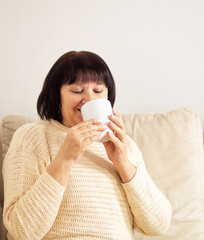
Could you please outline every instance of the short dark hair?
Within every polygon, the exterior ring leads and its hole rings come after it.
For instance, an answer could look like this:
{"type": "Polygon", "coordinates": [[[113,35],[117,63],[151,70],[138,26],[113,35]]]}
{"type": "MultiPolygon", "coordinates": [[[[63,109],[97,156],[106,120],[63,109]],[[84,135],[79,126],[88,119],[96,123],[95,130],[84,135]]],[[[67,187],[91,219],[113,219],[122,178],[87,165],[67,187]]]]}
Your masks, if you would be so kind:
{"type": "Polygon", "coordinates": [[[79,82],[85,83],[90,81],[105,84],[108,90],[108,100],[111,102],[112,108],[114,104],[116,92],[114,79],[109,68],[103,59],[96,54],[91,52],[85,51],[79,51],[81,52],[74,51],[70,51],[61,56],[52,67],[48,73],[45,79],[42,90],[38,98],[37,103],[37,109],[39,116],[43,119],[54,119],[62,123],[61,105],[60,92],[61,86],[65,84],[71,84],[81,81],[79,82]]]}

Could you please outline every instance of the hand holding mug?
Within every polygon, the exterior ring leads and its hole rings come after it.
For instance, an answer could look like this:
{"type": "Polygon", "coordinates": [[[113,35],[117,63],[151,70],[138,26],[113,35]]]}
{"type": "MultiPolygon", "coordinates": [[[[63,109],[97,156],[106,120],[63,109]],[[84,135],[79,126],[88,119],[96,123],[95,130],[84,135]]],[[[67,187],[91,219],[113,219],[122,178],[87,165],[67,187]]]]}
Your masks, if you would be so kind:
{"type": "Polygon", "coordinates": [[[113,163],[121,178],[124,183],[129,181],[135,176],[136,172],[136,167],[132,164],[128,158],[128,140],[125,132],[125,128],[122,117],[117,111],[113,109],[113,115],[109,116],[110,120],[108,125],[114,134],[112,134],[108,132],[107,134],[110,140],[111,141],[103,143],[109,158],[113,163]]]}

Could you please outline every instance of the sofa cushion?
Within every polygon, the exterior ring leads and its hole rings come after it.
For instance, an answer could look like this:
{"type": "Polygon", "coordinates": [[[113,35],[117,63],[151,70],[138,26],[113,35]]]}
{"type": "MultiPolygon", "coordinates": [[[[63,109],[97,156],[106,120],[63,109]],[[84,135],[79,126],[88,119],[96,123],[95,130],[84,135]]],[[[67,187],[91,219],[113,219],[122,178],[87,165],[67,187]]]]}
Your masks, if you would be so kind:
{"type": "MultiPolygon", "coordinates": [[[[126,128],[126,133],[134,139],[142,152],[148,172],[170,201],[173,208],[173,216],[170,228],[166,235],[158,237],[151,237],[151,239],[162,240],[190,240],[194,239],[199,240],[204,240],[204,183],[203,185],[204,173],[203,138],[200,117],[196,111],[188,109],[181,109],[162,114],[155,113],[139,114],[140,113],[122,115],[126,128]]],[[[137,239],[148,239],[150,238],[137,234],[137,239]]]]}
{"type": "Polygon", "coordinates": [[[36,120],[37,120],[37,118],[33,118],[20,115],[7,115],[7,116],[3,118],[2,123],[2,154],[3,158],[4,158],[10,144],[12,137],[14,133],[18,128],[24,124],[32,122],[36,120]]]}

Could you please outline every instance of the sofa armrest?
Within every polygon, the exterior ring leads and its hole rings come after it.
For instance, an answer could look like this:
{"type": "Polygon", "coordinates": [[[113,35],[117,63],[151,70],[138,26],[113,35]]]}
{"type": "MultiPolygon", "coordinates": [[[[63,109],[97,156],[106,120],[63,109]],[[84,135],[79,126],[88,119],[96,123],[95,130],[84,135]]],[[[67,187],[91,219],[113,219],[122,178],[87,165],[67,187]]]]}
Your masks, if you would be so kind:
{"type": "MultiPolygon", "coordinates": [[[[2,126],[0,126],[0,168],[1,170],[2,169],[3,159],[2,143],[2,126]]],[[[2,172],[0,169],[0,207],[1,205],[3,208],[3,181],[2,176],[2,172]]]]}
{"type": "MultiPolygon", "coordinates": [[[[4,218],[0,217],[0,239],[2,240],[6,239],[7,232],[3,224],[3,219],[4,218]]],[[[1,217],[3,213],[3,209],[1,205],[0,206],[0,215],[1,217]]]]}
{"type": "MultiPolygon", "coordinates": [[[[3,183],[2,172],[0,169],[0,238],[2,240],[6,239],[7,232],[4,226],[3,221],[2,215],[3,213],[3,183]]],[[[1,170],[2,169],[3,159],[2,142],[2,126],[0,126],[0,168],[1,170]]]]}

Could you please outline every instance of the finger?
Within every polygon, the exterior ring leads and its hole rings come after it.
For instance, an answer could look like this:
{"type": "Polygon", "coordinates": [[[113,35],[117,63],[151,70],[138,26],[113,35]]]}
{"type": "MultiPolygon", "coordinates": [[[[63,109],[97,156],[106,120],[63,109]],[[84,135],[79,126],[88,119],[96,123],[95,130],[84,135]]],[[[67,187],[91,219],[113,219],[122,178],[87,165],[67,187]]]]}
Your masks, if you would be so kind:
{"type": "Polygon", "coordinates": [[[120,119],[121,115],[118,111],[117,112],[114,108],[112,111],[113,111],[113,115],[116,117],[119,117],[120,119]]]}
{"type": "Polygon", "coordinates": [[[94,135],[92,135],[88,137],[83,140],[83,147],[85,148],[92,144],[94,142],[98,141],[103,138],[106,134],[106,132],[101,132],[103,133],[98,133],[94,135]]]}
{"type": "Polygon", "coordinates": [[[91,135],[92,133],[99,132],[106,130],[106,127],[102,125],[86,125],[82,127],[81,127],[78,129],[77,130],[78,134],[87,134],[91,135]]]}
{"type": "Polygon", "coordinates": [[[119,138],[120,141],[124,141],[125,137],[125,131],[124,133],[123,129],[119,128],[116,124],[111,121],[108,123],[108,125],[113,132],[114,132],[116,137],[119,138]]]}
{"type": "Polygon", "coordinates": [[[101,126],[101,122],[100,122],[95,119],[91,119],[91,120],[86,121],[76,125],[73,128],[72,126],[72,130],[78,133],[79,134],[92,130],[92,131],[97,130],[95,131],[100,131],[104,130],[102,124],[101,126]]]}
{"type": "Polygon", "coordinates": [[[112,110],[114,115],[119,115],[121,114],[117,111],[115,111],[117,110],[113,108],[113,110],[112,110]]]}
{"type": "MultiPolygon", "coordinates": [[[[116,124],[119,128],[124,129],[124,125],[122,117],[119,113],[115,113],[117,114],[111,115],[110,114],[109,119],[116,124]]],[[[113,112],[114,114],[115,109],[113,112]]]]}
{"type": "Polygon", "coordinates": [[[108,136],[111,142],[113,142],[113,144],[114,144],[116,148],[120,148],[121,146],[121,142],[113,133],[109,132],[107,132],[107,136],[108,136]]]}
{"type": "Polygon", "coordinates": [[[84,121],[74,126],[73,128],[80,128],[84,126],[91,125],[100,125],[101,123],[101,122],[95,119],[89,119],[91,120],[84,121]]]}
{"type": "Polygon", "coordinates": [[[85,131],[80,134],[80,138],[83,140],[87,138],[91,138],[90,137],[104,133],[106,133],[104,132],[108,129],[106,128],[105,128],[102,126],[99,127],[101,128],[94,130],[96,129],[91,129],[87,131],[85,131]]]}

